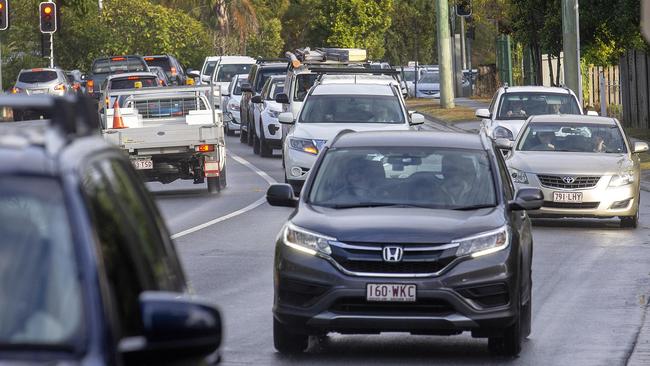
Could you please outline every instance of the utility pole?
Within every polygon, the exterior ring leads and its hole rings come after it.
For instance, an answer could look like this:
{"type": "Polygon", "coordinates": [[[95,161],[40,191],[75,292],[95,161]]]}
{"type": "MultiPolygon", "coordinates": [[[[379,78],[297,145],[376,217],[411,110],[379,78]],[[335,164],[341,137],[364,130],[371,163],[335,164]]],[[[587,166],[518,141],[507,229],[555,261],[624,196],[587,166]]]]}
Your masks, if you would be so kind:
{"type": "Polygon", "coordinates": [[[579,9],[578,0],[562,0],[562,17],[563,39],[564,63],[564,73],[566,86],[572,90],[577,95],[581,105],[583,104],[582,85],[582,81],[580,63],[580,46],[579,23],[579,9]]]}
{"type": "Polygon", "coordinates": [[[440,106],[445,109],[455,107],[454,100],[452,66],[452,58],[450,33],[449,24],[449,9],[448,0],[436,0],[437,30],[437,35],[438,45],[437,43],[440,75],[440,106]]]}

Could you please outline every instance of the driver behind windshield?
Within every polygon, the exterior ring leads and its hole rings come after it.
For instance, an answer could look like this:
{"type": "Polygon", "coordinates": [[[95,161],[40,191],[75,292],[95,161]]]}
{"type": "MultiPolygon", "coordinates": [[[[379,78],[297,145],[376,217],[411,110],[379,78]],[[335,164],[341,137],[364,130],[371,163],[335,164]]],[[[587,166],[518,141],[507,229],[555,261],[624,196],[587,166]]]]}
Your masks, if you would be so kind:
{"type": "Polygon", "coordinates": [[[472,190],[472,186],[473,182],[476,177],[476,172],[473,161],[469,158],[453,154],[445,154],[442,160],[441,172],[443,176],[443,180],[440,186],[449,202],[455,205],[464,202],[472,190]]]}
{"type": "Polygon", "coordinates": [[[540,151],[550,151],[555,150],[555,146],[553,142],[555,137],[555,133],[551,131],[541,131],[537,133],[540,143],[534,146],[531,150],[540,151]]]}
{"type": "Polygon", "coordinates": [[[526,115],[526,111],[522,108],[524,108],[523,103],[521,100],[515,100],[510,103],[510,107],[507,113],[506,114],[507,117],[525,117],[526,115]]]}

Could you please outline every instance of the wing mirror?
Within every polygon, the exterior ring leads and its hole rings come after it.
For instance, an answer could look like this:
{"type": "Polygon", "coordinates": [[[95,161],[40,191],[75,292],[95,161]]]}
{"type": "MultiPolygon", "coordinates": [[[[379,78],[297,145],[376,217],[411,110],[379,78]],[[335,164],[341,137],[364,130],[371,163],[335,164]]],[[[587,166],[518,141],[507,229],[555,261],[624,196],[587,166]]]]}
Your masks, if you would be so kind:
{"type": "Polygon", "coordinates": [[[649,150],[649,148],[648,143],[640,141],[635,141],[633,147],[633,152],[635,153],[639,153],[644,152],[649,150]]]}
{"type": "Polygon", "coordinates": [[[262,99],[263,98],[259,95],[255,95],[257,96],[253,96],[251,100],[252,103],[258,104],[263,102],[262,99]]]}
{"type": "Polygon", "coordinates": [[[245,92],[252,92],[252,88],[250,83],[244,82],[246,83],[242,83],[241,88],[242,91],[245,92]]]}
{"type": "Polygon", "coordinates": [[[292,112],[282,112],[284,113],[280,113],[278,117],[278,121],[282,124],[294,124],[295,120],[292,112]]]}
{"type": "Polygon", "coordinates": [[[422,114],[418,113],[414,113],[412,114],[411,115],[411,119],[410,124],[413,125],[420,125],[424,123],[425,122],[425,118],[422,114]]]}
{"type": "Polygon", "coordinates": [[[277,103],[284,104],[290,104],[290,102],[287,94],[283,93],[280,93],[276,95],[275,100],[277,103]]]}
{"type": "Polygon", "coordinates": [[[511,150],[514,146],[514,141],[506,138],[496,138],[495,143],[496,147],[501,150],[511,150]]]}
{"type": "Polygon", "coordinates": [[[489,110],[490,109],[477,109],[475,113],[475,116],[478,118],[485,119],[489,119],[491,118],[491,114],[489,110]]]}
{"type": "Polygon", "coordinates": [[[208,357],[218,357],[218,351],[222,338],[222,322],[220,312],[213,306],[184,294],[167,292],[143,292],[140,296],[139,300],[144,337],[133,337],[120,340],[119,349],[126,359],[132,361],[136,364],[148,363],[157,364],[173,361],[180,363],[208,357]]]}
{"type": "Polygon", "coordinates": [[[288,207],[297,207],[298,203],[298,199],[295,197],[293,188],[288,184],[275,184],[271,185],[267,191],[266,197],[267,201],[271,206],[288,207]]]}
{"type": "Polygon", "coordinates": [[[522,188],[517,191],[514,200],[509,202],[509,208],[516,211],[527,210],[536,210],[542,207],[544,198],[543,193],[539,188],[522,188]]]}

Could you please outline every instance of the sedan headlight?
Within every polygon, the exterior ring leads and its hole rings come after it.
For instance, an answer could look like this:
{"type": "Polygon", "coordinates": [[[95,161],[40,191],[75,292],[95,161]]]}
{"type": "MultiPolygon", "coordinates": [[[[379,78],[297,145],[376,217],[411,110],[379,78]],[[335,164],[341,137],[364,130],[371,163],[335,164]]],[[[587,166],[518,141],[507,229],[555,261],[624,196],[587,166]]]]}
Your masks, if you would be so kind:
{"type": "Polygon", "coordinates": [[[456,254],[458,257],[470,255],[473,258],[493,253],[507,248],[510,242],[510,235],[507,225],[499,229],[454,241],[454,243],[459,244],[456,254]]]}
{"type": "Polygon", "coordinates": [[[527,176],[525,172],[517,169],[511,168],[510,170],[510,174],[514,183],[524,184],[528,184],[529,182],[527,178],[527,176]]]}
{"type": "Polygon", "coordinates": [[[300,151],[315,155],[319,154],[319,150],[313,140],[309,139],[293,138],[289,138],[289,147],[294,150],[300,151]]]}
{"type": "Polygon", "coordinates": [[[508,140],[512,140],[514,139],[512,131],[502,126],[497,126],[493,131],[493,135],[494,139],[503,138],[510,139],[508,140]]]}
{"type": "Polygon", "coordinates": [[[634,171],[629,171],[625,172],[622,172],[618,174],[612,176],[612,177],[609,184],[610,187],[618,187],[631,184],[635,181],[635,176],[634,171]]]}
{"type": "Polygon", "coordinates": [[[291,223],[285,225],[283,232],[283,240],[284,244],[292,248],[307,254],[314,255],[320,254],[329,255],[332,253],[329,241],[335,241],[336,239],[318,234],[299,227],[291,223]]]}

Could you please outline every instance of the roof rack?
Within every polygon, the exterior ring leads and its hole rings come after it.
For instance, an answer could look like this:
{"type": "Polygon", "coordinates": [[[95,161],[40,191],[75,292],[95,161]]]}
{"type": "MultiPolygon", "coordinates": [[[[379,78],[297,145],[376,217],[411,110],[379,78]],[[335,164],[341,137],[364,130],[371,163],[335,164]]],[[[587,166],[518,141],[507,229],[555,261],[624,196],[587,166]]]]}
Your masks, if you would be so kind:
{"type": "Polygon", "coordinates": [[[324,48],[317,48],[313,50],[308,47],[297,49],[294,51],[285,53],[286,57],[291,61],[291,64],[295,69],[303,64],[316,64],[330,61],[333,62],[338,62],[342,64],[352,63],[367,62],[367,52],[365,49],[328,47],[324,48]]]}
{"type": "Polygon", "coordinates": [[[277,62],[288,62],[290,61],[286,58],[265,58],[259,57],[256,59],[256,63],[259,64],[277,62]]]}
{"type": "Polygon", "coordinates": [[[363,74],[386,75],[399,75],[400,71],[396,69],[380,69],[358,68],[347,68],[341,67],[339,68],[335,67],[316,67],[309,70],[314,73],[325,74],[363,74]]]}

